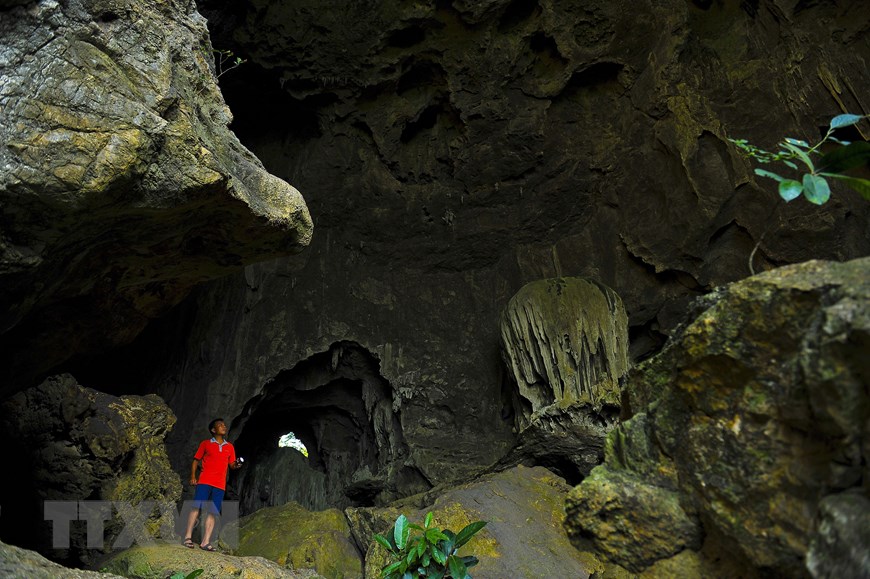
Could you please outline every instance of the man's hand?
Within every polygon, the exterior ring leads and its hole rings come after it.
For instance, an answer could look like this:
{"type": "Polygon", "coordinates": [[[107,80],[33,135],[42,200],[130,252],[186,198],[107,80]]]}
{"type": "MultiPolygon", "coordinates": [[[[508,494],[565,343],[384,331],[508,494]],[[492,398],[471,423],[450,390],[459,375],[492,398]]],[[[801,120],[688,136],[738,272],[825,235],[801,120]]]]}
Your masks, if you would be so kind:
{"type": "Polygon", "coordinates": [[[233,463],[230,464],[230,467],[235,470],[241,468],[242,464],[237,458],[233,463]]]}
{"type": "Polygon", "coordinates": [[[196,486],[197,484],[197,480],[195,477],[191,477],[189,483],[192,486],[196,486]]]}

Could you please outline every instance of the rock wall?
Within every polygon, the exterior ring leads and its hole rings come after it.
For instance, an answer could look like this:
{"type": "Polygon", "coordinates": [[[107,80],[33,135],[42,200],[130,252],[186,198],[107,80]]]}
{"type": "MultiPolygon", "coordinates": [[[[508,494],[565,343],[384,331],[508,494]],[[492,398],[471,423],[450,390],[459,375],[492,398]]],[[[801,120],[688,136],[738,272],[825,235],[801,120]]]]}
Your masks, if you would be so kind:
{"type": "MultiPolygon", "coordinates": [[[[102,551],[109,551],[130,517],[129,513],[119,516],[117,509],[107,512],[104,536],[91,549],[88,527],[70,522],[70,545],[59,549],[51,549],[54,533],[42,501],[116,501],[131,505],[146,501],[173,504],[181,498],[181,480],[171,468],[165,452],[164,439],[175,422],[175,417],[163,401],[155,395],[115,397],[80,386],[69,374],[47,379],[43,384],[17,394],[4,402],[1,407],[0,436],[15,443],[5,452],[6,459],[15,469],[15,475],[0,478],[0,492],[3,516],[0,520],[2,539],[33,547],[49,556],[76,565],[93,563],[102,551]]],[[[143,524],[154,538],[161,526],[174,527],[173,514],[155,509],[143,524]]],[[[138,528],[132,532],[138,540],[138,528]]]]}
{"type": "Polygon", "coordinates": [[[843,263],[811,262],[770,271],[732,285],[699,301],[683,326],[662,353],[632,371],[626,381],[631,417],[609,435],[604,463],[568,496],[567,525],[578,544],[588,539],[611,560],[636,572],[688,549],[727,562],[712,576],[740,576],[794,577],[867,576],[866,532],[859,530],[870,514],[867,450],[870,446],[870,399],[867,388],[870,371],[870,257],[843,263]]]}
{"type": "Polygon", "coordinates": [[[52,368],[79,354],[97,355],[132,340],[151,320],[182,300],[196,284],[239,270],[246,263],[296,252],[308,243],[313,225],[299,191],[265,171],[260,162],[226,129],[232,117],[217,88],[211,46],[205,24],[191,1],[123,0],[4,2],[0,14],[0,299],[0,396],[34,385],[52,368]]]}
{"type": "MultiPolygon", "coordinates": [[[[237,414],[276,375],[344,340],[356,342],[379,359],[381,375],[391,386],[411,453],[408,459],[432,484],[458,479],[500,458],[513,443],[510,391],[498,353],[500,314],[512,295],[528,281],[557,276],[584,276],[608,285],[622,297],[630,324],[631,354],[637,360],[656,350],[693,297],[748,274],[747,257],[760,239],[758,268],[813,258],[846,259],[870,252],[865,226],[870,208],[857,194],[839,189],[823,208],[797,201],[785,206],[726,141],[730,135],[766,145],[786,134],[812,140],[838,111],[864,112],[858,98],[870,89],[862,55],[868,54],[868,14],[851,2],[587,2],[580,6],[548,1],[331,3],[255,1],[249,3],[203,2],[216,43],[250,60],[222,77],[222,87],[235,114],[234,129],[270,170],[303,188],[319,230],[304,258],[257,266],[205,290],[170,325],[190,334],[183,348],[161,357],[142,387],[161,391],[188,425],[206,423],[212,414],[237,414]]],[[[190,446],[195,435],[176,430],[174,444],[190,446]]],[[[143,341],[139,353],[156,347],[143,341]]]]}

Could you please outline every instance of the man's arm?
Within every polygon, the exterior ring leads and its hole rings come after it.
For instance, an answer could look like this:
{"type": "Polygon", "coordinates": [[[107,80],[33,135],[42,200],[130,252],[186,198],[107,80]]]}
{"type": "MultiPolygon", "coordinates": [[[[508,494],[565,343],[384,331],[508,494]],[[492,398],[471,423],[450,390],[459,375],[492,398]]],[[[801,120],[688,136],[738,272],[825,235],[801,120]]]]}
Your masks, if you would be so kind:
{"type": "Polygon", "coordinates": [[[201,462],[200,460],[194,459],[191,468],[190,485],[197,485],[197,470],[201,462]]]}

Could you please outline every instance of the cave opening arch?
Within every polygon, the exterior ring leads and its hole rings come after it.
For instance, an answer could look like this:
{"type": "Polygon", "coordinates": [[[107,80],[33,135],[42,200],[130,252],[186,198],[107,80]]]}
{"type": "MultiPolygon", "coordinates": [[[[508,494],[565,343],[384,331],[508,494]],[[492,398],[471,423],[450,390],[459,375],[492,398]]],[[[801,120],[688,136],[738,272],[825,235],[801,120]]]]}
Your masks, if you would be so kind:
{"type": "Polygon", "coordinates": [[[264,386],[259,394],[248,401],[241,414],[232,421],[231,431],[236,433],[235,443],[237,454],[245,458],[245,466],[231,478],[230,488],[238,497],[242,515],[261,508],[294,501],[311,510],[352,506],[379,506],[401,497],[428,490],[432,485],[410,461],[399,414],[393,410],[393,387],[381,374],[378,357],[357,342],[341,341],[282,372],[264,386]],[[307,457],[293,448],[278,445],[279,438],[291,431],[307,450],[307,457]]]}

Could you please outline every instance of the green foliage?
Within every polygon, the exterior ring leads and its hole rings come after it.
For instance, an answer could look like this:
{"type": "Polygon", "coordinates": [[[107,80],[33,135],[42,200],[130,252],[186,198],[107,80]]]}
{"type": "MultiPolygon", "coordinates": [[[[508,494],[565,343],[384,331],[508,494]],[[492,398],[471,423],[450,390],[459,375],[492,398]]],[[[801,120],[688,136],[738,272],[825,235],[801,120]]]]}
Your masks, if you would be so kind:
{"type": "Polygon", "coordinates": [[[237,56],[230,50],[224,50],[214,49],[213,52],[215,55],[215,65],[216,77],[220,78],[221,76],[247,62],[247,60],[237,56]]]}
{"type": "Polygon", "coordinates": [[[416,579],[422,577],[429,579],[470,579],[467,569],[480,562],[475,556],[466,556],[460,557],[455,553],[488,523],[481,520],[470,524],[457,533],[446,529],[440,530],[433,526],[433,515],[430,511],[425,518],[423,527],[410,523],[403,514],[396,519],[391,535],[375,535],[374,539],[390,553],[391,560],[381,571],[381,579],[416,579]]]}
{"type": "Polygon", "coordinates": [[[780,142],[777,152],[771,152],[755,147],[743,139],[730,139],[744,154],[763,164],[780,163],[793,170],[802,172],[799,180],[784,177],[777,173],[761,168],[754,169],[757,175],[778,181],[779,194],[787,203],[803,194],[810,202],[821,205],[828,201],[831,193],[827,178],[838,179],[870,201],[870,180],[844,175],[846,171],[860,166],[870,161],[870,142],[846,142],[833,137],[833,133],[838,129],[854,125],[867,116],[848,114],[842,114],[834,117],[824,138],[812,147],[807,141],[786,137],[780,142]],[[834,144],[834,148],[825,154],[821,154],[820,147],[826,143],[834,144]],[[806,167],[802,171],[798,163],[806,167]]]}
{"type": "Polygon", "coordinates": [[[175,573],[168,579],[194,579],[204,573],[204,569],[197,569],[186,575],[182,572],[175,573]]]}

